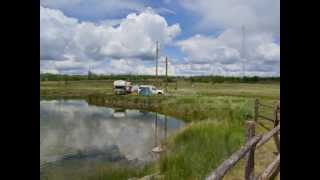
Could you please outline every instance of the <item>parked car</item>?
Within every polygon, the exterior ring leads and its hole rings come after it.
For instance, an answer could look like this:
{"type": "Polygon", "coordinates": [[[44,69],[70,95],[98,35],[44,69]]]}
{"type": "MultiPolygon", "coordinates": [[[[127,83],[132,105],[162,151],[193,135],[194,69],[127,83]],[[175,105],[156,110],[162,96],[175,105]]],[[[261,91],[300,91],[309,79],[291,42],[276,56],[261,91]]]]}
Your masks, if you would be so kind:
{"type": "Polygon", "coordinates": [[[140,94],[141,90],[145,89],[149,89],[147,90],[150,91],[151,95],[163,95],[164,93],[164,91],[156,88],[155,86],[149,85],[140,85],[138,90],[138,94],[140,94]]]}
{"type": "Polygon", "coordinates": [[[138,91],[138,95],[141,96],[150,96],[154,94],[152,93],[150,88],[148,87],[139,87],[138,91]]]}

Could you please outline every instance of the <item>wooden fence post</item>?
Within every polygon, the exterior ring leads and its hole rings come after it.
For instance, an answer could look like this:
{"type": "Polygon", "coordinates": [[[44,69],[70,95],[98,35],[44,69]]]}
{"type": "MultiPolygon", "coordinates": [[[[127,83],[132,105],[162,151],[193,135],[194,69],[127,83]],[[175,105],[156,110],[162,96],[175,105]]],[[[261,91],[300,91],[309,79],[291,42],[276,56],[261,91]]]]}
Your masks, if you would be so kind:
{"type": "Polygon", "coordinates": [[[255,108],[254,121],[257,122],[258,121],[259,111],[259,101],[257,98],[255,101],[255,108]]]}
{"type": "Polygon", "coordinates": [[[262,136],[261,135],[257,135],[249,140],[246,144],[233,154],[221,164],[212,172],[204,179],[207,180],[221,180],[230,169],[235,166],[238,161],[246,156],[250,150],[252,146],[256,145],[262,138],[262,136]]]}
{"type": "MultiPolygon", "coordinates": [[[[277,104],[274,110],[274,127],[276,127],[279,123],[278,114],[279,110],[279,106],[277,104]]],[[[275,132],[274,139],[277,149],[278,153],[280,153],[280,143],[279,136],[279,132],[277,132],[276,134],[275,132]]]]}
{"type": "Polygon", "coordinates": [[[277,104],[274,109],[274,127],[278,125],[279,123],[279,119],[278,115],[279,111],[279,107],[277,104]]]}
{"type": "MultiPolygon", "coordinates": [[[[254,144],[248,153],[247,152],[245,163],[245,180],[252,180],[254,177],[254,158],[255,146],[254,144]]],[[[247,142],[252,138],[255,136],[255,121],[247,121],[246,124],[246,142],[247,142]]]]}

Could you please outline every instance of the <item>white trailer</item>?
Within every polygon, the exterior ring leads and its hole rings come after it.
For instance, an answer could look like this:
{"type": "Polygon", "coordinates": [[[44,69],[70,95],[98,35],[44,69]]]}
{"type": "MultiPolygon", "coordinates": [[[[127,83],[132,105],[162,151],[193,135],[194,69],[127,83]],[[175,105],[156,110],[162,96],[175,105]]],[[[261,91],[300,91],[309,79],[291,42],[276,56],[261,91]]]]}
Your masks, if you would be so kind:
{"type": "Polygon", "coordinates": [[[118,80],[114,81],[114,88],[113,86],[115,94],[120,95],[120,94],[124,94],[131,93],[131,87],[132,89],[131,82],[126,81],[122,80],[118,80]]]}

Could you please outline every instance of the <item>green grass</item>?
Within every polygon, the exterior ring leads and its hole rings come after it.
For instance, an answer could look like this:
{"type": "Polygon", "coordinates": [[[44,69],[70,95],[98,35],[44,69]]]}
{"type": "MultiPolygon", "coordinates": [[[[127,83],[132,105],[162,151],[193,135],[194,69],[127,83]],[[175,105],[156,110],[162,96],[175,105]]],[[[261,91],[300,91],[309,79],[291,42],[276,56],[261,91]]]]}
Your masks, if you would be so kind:
{"type": "MultiPolygon", "coordinates": [[[[218,83],[214,84],[210,83],[192,83],[185,81],[179,81],[177,91],[175,88],[177,83],[169,83],[168,86],[169,94],[176,96],[237,96],[253,98],[253,97],[257,97],[265,99],[276,99],[280,97],[280,93],[279,91],[280,87],[279,83],[265,83],[261,84],[257,83],[253,84],[239,83],[218,83]]],[[[102,80],[88,80],[84,81],[68,81],[67,84],[63,81],[40,81],[40,92],[41,96],[76,96],[99,95],[112,95],[112,81],[102,80]]],[[[166,84],[162,83],[160,87],[164,89],[166,84]]]]}
{"type": "MultiPolygon", "coordinates": [[[[97,171],[88,179],[126,179],[129,177],[139,177],[157,172],[165,176],[165,179],[203,179],[205,176],[242,145],[244,141],[244,122],[248,119],[252,119],[254,107],[254,102],[255,98],[259,98],[263,103],[272,105],[280,98],[280,83],[249,84],[241,83],[220,83],[216,84],[208,83],[192,83],[183,81],[179,81],[177,91],[175,83],[169,83],[168,92],[168,96],[164,96],[142,97],[133,95],[121,96],[115,96],[112,92],[112,83],[108,81],[70,81],[67,85],[63,82],[54,82],[41,82],[41,97],[54,98],[61,97],[66,98],[85,97],[90,104],[106,106],[142,109],[154,111],[181,119],[189,123],[186,127],[169,138],[169,142],[162,142],[168,145],[168,154],[159,161],[154,163],[147,167],[148,171],[136,169],[133,171],[129,168],[118,168],[111,170],[107,168],[97,171]]],[[[268,163],[273,159],[272,151],[274,150],[274,144],[269,143],[256,153],[259,160],[256,170],[260,171],[268,163]]],[[[241,162],[227,175],[226,179],[242,179],[243,167],[243,163],[241,162]]],[[[271,109],[265,109],[261,112],[268,116],[272,115],[271,109]]],[[[259,126],[257,133],[266,132],[259,126]]]]}
{"type": "Polygon", "coordinates": [[[166,179],[202,179],[223,160],[223,158],[228,156],[238,148],[243,142],[243,128],[240,126],[233,125],[221,122],[205,121],[205,122],[193,124],[180,133],[173,137],[169,145],[170,150],[169,155],[160,161],[160,172],[165,175],[166,179]]]}
{"type": "Polygon", "coordinates": [[[125,96],[112,96],[114,95],[106,97],[104,96],[91,96],[87,97],[89,104],[97,105],[138,109],[144,109],[150,111],[156,111],[160,113],[176,117],[181,119],[187,122],[196,122],[206,120],[215,120],[220,121],[228,119],[232,119],[236,118],[241,119],[247,119],[253,116],[254,98],[249,98],[230,96],[221,96],[213,97],[199,96],[195,97],[189,96],[156,97],[125,96]]]}

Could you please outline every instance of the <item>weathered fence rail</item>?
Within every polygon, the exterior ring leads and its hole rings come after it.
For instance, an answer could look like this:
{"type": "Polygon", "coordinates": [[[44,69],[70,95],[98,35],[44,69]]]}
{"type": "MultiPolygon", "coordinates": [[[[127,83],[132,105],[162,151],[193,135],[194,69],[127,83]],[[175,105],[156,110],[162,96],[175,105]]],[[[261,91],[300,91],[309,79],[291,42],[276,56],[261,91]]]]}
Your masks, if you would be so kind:
{"type": "Polygon", "coordinates": [[[254,121],[246,121],[246,143],[239,150],[234,153],[205,178],[207,180],[221,180],[231,168],[235,166],[241,159],[245,158],[244,179],[247,180],[267,180],[271,177],[275,177],[280,171],[280,120],[279,116],[280,112],[280,102],[274,107],[267,105],[262,105],[257,99],[255,102],[255,112],[254,121]],[[254,156],[255,150],[259,148],[269,141],[273,136],[278,151],[278,155],[266,168],[263,172],[256,176],[255,177],[254,170],[255,161],[254,156]],[[265,134],[261,135],[255,135],[255,128],[258,121],[259,117],[270,120],[273,124],[273,128],[265,134]],[[266,107],[274,109],[274,117],[272,118],[267,117],[259,115],[259,111],[260,107],[266,107]]]}
{"type": "Polygon", "coordinates": [[[264,107],[273,108],[275,108],[273,106],[265,104],[263,104],[259,102],[259,105],[264,107]]]}
{"type": "Polygon", "coordinates": [[[269,139],[273,137],[276,133],[280,131],[280,125],[278,125],[278,126],[274,128],[263,136],[259,142],[258,141],[257,148],[258,148],[265,144],[267,142],[268,142],[269,139]]]}
{"type": "Polygon", "coordinates": [[[258,121],[259,117],[260,118],[264,120],[266,120],[273,121],[280,120],[279,116],[280,112],[280,103],[278,103],[274,106],[269,105],[261,103],[258,99],[256,99],[255,104],[255,111],[254,120],[257,121],[258,121]],[[261,107],[265,107],[273,109],[273,110],[275,117],[270,117],[272,118],[262,115],[261,115],[260,111],[261,107]]]}
{"type": "Polygon", "coordinates": [[[280,166],[280,153],[274,160],[272,163],[270,163],[268,167],[259,175],[254,179],[256,180],[263,180],[270,179],[274,174],[278,173],[280,166]]]}
{"type": "Polygon", "coordinates": [[[258,143],[258,142],[261,138],[261,136],[256,136],[246,143],[241,149],[234,153],[231,157],[226,160],[217,168],[208,176],[207,176],[206,180],[217,180],[222,179],[229,169],[231,168],[248,153],[252,146],[258,143]]]}

